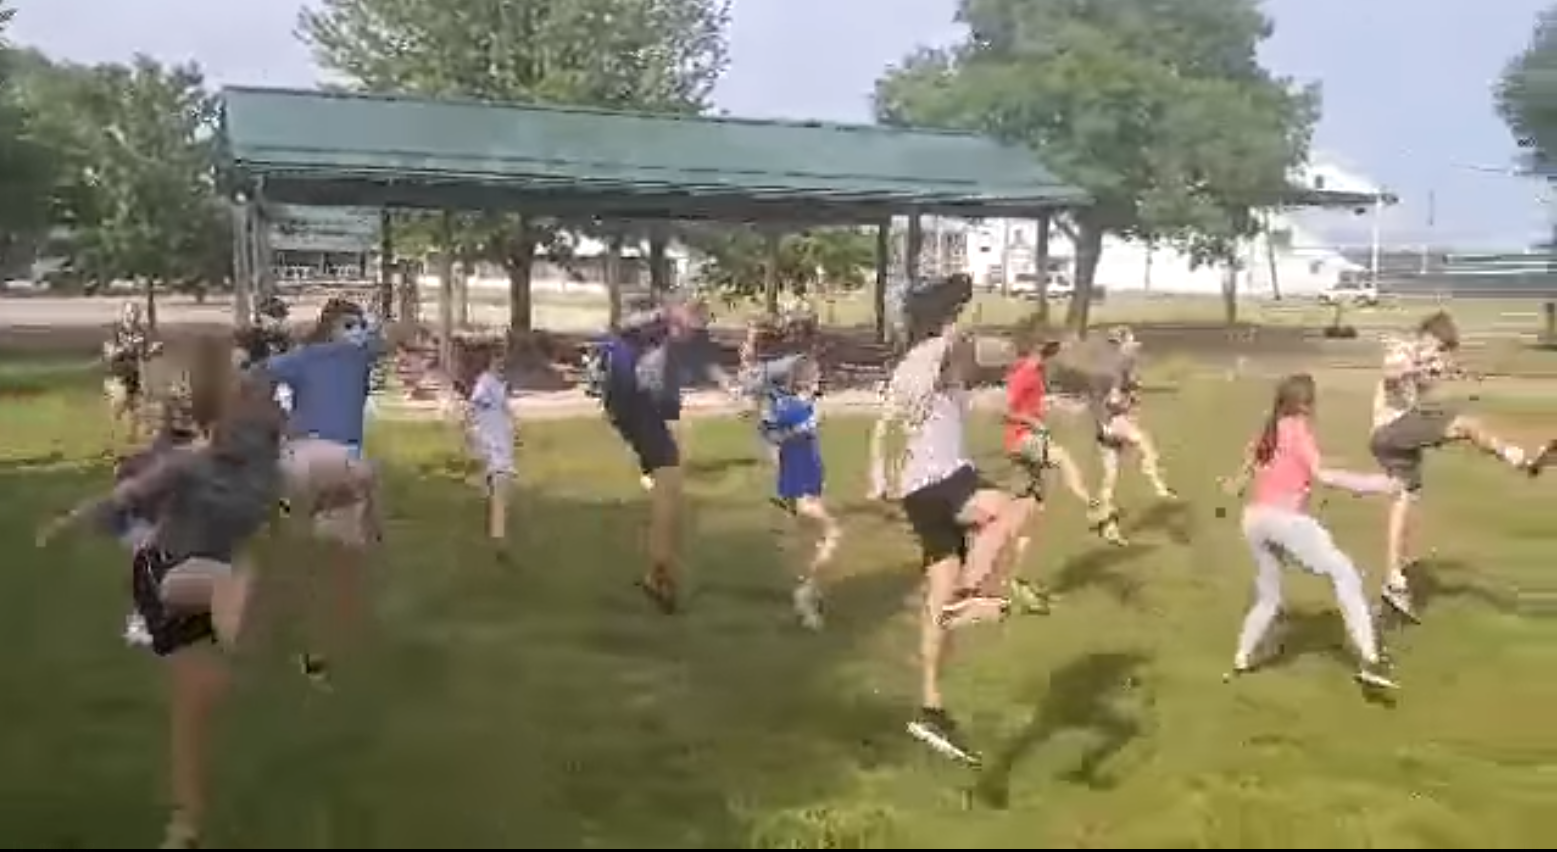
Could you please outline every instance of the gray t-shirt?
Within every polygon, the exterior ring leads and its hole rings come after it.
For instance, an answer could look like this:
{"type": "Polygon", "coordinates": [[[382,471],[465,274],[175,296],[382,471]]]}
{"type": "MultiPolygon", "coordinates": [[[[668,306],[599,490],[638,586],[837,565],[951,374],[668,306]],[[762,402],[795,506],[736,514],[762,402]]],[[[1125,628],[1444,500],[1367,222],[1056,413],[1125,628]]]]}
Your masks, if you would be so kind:
{"type": "Polygon", "coordinates": [[[271,423],[238,424],[212,445],[198,448],[168,450],[154,470],[147,473],[148,485],[133,508],[156,524],[154,543],[176,562],[196,556],[230,563],[246,540],[261,529],[272,517],[282,493],[279,436],[271,423]]]}

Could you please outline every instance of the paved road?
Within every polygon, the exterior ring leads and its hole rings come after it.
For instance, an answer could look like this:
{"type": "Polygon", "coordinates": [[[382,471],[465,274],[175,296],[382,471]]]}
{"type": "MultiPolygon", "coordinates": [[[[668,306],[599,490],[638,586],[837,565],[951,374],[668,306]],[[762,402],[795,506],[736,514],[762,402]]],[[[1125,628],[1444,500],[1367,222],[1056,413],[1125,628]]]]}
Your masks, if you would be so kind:
{"type": "MultiPolygon", "coordinates": [[[[29,297],[0,297],[0,329],[77,329],[106,326],[117,318],[126,299],[114,297],[29,297]]],[[[230,298],[212,298],[202,305],[187,297],[168,297],[158,302],[159,322],[172,325],[231,324],[232,308],[230,298]]],[[[543,302],[535,305],[534,318],[536,327],[566,332],[594,330],[605,326],[605,310],[593,306],[543,302]]],[[[471,321],[478,326],[503,327],[507,321],[506,305],[473,302],[470,307],[471,321]]],[[[290,301],[295,317],[306,320],[324,304],[325,296],[301,296],[290,301]]],[[[435,299],[423,299],[422,316],[430,320],[438,316],[435,299]]]]}

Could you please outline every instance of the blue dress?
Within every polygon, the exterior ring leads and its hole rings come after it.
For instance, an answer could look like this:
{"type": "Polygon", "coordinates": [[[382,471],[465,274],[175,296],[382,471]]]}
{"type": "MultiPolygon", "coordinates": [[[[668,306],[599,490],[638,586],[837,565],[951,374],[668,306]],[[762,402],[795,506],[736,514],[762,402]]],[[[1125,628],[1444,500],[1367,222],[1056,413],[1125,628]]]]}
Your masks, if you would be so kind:
{"type": "Polygon", "coordinates": [[[761,423],[763,437],[778,447],[776,498],[786,502],[805,497],[817,497],[822,494],[824,474],[817,430],[816,410],[813,402],[792,394],[776,393],[761,423]]]}

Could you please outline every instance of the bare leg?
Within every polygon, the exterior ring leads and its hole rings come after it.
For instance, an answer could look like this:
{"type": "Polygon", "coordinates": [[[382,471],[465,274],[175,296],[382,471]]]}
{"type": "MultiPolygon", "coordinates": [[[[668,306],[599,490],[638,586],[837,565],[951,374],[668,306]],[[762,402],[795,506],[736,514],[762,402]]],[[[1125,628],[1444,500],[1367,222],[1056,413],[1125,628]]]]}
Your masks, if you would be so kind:
{"type": "Polygon", "coordinates": [[[162,848],[193,848],[197,846],[206,811],[207,761],[205,751],[209,738],[210,717],[214,708],[225,691],[228,675],[225,661],[217,654],[202,648],[188,648],[171,655],[170,662],[172,691],[170,745],[171,815],[162,848]]]}
{"type": "Polygon", "coordinates": [[[1502,461],[1512,467],[1519,468],[1523,467],[1528,455],[1521,447],[1507,442],[1487,429],[1480,421],[1469,417],[1462,416],[1454,418],[1448,427],[1447,434],[1450,439],[1467,441],[1481,451],[1502,461]]]}
{"type": "Polygon", "coordinates": [[[511,484],[510,478],[505,474],[489,474],[487,478],[488,502],[488,534],[490,539],[499,544],[505,543],[507,536],[509,507],[511,484]]]}
{"type": "Polygon", "coordinates": [[[941,675],[946,658],[950,652],[950,632],[942,623],[942,613],[955,597],[962,568],[961,561],[954,557],[933,564],[926,569],[925,597],[921,617],[920,661],[921,665],[921,705],[926,708],[939,710],[945,708],[941,689],[941,675]]]}
{"type": "Polygon", "coordinates": [[[643,582],[643,586],[663,611],[672,612],[676,606],[677,566],[679,562],[682,518],[683,484],[682,470],[679,466],[659,468],[651,473],[652,483],[650,490],[650,514],[648,536],[649,571],[643,582]]]}

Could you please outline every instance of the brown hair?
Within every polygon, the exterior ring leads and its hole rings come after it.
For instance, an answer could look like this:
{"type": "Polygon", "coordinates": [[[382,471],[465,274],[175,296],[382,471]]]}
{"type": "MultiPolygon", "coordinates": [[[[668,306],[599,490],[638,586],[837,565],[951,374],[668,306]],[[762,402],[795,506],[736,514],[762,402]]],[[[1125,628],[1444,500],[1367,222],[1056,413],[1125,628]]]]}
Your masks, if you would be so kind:
{"type": "Polygon", "coordinates": [[[271,426],[279,439],[285,416],[275,401],[273,384],[263,374],[240,371],[234,364],[234,351],[227,335],[209,334],[195,338],[191,343],[185,366],[188,392],[188,411],[194,427],[210,437],[214,449],[220,453],[226,437],[236,424],[258,422],[271,426]]]}
{"type": "Polygon", "coordinates": [[[331,297],[322,307],[315,325],[304,339],[308,343],[323,343],[332,339],[337,324],[342,318],[350,316],[362,317],[363,309],[355,303],[342,297],[331,297]]]}
{"type": "Polygon", "coordinates": [[[456,338],[454,345],[454,362],[451,366],[451,377],[455,390],[463,396],[469,396],[479,376],[491,367],[494,361],[503,356],[505,351],[503,343],[500,339],[482,338],[478,339],[464,338],[456,338]]]}
{"type": "Polygon", "coordinates": [[[1422,320],[1418,327],[1419,334],[1430,336],[1437,340],[1446,351],[1454,351],[1458,349],[1460,344],[1460,336],[1457,325],[1452,316],[1446,311],[1441,310],[1433,313],[1422,320]]]}
{"type": "Polygon", "coordinates": [[[1278,383],[1271,410],[1254,448],[1253,455],[1256,463],[1263,466],[1269,464],[1274,457],[1277,447],[1279,421],[1286,417],[1303,415],[1312,412],[1316,401],[1317,389],[1314,378],[1308,374],[1294,374],[1286,377],[1278,383]]]}

